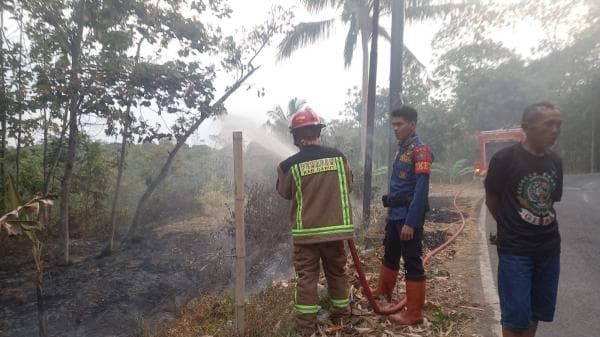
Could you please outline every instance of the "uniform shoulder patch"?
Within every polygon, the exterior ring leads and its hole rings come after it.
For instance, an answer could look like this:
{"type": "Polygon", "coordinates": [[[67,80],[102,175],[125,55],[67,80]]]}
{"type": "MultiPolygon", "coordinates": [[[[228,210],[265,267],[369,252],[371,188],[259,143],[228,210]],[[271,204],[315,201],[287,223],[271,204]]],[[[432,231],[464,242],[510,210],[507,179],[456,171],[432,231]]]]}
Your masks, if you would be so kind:
{"type": "Polygon", "coordinates": [[[432,156],[428,144],[424,144],[416,147],[413,152],[415,167],[415,174],[431,174],[432,156]]]}

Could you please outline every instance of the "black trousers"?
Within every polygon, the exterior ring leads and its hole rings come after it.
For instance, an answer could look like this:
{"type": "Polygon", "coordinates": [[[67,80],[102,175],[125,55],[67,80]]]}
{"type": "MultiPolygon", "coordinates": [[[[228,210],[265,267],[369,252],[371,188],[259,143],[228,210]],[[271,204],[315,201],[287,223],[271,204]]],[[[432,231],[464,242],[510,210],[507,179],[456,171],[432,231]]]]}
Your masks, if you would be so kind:
{"type": "Polygon", "coordinates": [[[405,241],[400,240],[400,235],[401,229],[404,224],[404,220],[387,220],[384,241],[384,256],[382,261],[383,265],[392,270],[400,270],[400,258],[403,258],[405,270],[405,280],[420,281],[425,280],[424,268],[421,256],[423,252],[422,246],[423,228],[416,228],[414,232],[413,239],[405,241]]]}

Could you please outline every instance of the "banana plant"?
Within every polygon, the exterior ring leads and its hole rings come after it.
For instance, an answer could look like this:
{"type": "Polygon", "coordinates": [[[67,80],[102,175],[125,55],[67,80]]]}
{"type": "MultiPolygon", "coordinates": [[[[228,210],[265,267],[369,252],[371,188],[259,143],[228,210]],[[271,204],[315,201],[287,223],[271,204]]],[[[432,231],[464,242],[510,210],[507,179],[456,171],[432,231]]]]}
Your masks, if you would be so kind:
{"type": "Polygon", "coordinates": [[[444,164],[440,163],[434,163],[432,170],[432,175],[437,175],[440,177],[440,181],[445,181],[453,185],[460,178],[472,173],[473,169],[471,166],[467,165],[467,159],[460,159],[452,163],[448,163],[444,164]]]}
{"type": "Polygon", "coordinates": [[[36,282],[36,294],[38,317],[39,337],[45,337],[48,335],[47,330],[47,311],[44,305],[43,294],[43,274],[44,270],[42,254],[42,243],[36,234],[44,229],[44,224],[37,220],[41,205],[52,206],[55,196],[36,196],[25,204],[21,204],[20,198],[16,190],[14,180],[9,175],[6,194],[8,197],[6,201],[12,211],[9,212],[0,217],[0,234],[4,231],[9,236],[15,236],[26,235],[32,244],[32,256],[35,264],[36,282]]]}

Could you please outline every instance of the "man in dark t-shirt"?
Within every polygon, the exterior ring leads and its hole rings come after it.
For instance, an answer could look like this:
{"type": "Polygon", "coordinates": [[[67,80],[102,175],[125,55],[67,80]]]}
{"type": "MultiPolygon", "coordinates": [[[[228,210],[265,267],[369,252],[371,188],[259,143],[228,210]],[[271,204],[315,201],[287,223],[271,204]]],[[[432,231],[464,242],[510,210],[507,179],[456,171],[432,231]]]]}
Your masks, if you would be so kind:
{"type": "Polygon", "coordinates": [[[539,320],[549,322],[553,320],[556,302],[560,264],[560,238],[557,219],[553,204],[561,200],[563,184],[563,176],[562,163],[557,154],[550,150],[560,133],[561,121],[560,111],[550,103],[542,102],[533,104],[525,109],[522,119],[522,128],[526,135],[524,142],[503,149],[494,155],[491,160],[485,182],[486,204],[497,223],[498,277],[498,288],[500,300],[502,329],[503,337],[523,336],[534,337],[539,320]]]}

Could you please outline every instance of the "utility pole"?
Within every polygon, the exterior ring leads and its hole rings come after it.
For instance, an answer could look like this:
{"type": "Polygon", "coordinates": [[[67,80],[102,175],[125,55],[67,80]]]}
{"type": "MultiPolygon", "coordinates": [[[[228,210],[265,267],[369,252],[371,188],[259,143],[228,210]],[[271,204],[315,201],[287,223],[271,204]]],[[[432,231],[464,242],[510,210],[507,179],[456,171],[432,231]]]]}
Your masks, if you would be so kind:
{"type": "MultiPolygon", "coordinates": [[[[403,76],[403,57],[404,39],[405,7],[405,0],[393,0],[392,7],[391,47],[390,78],[389,92],[390,106],[390,113],[394,110],[400,108],[403,104],[402,98],[403,76]]],[[[392,165],[396,148],[396,140],[391,127],[391,122],[387,132],[388,144],[388,158],[387,177],[390,177],[392,170],[392,165]]]]}
{"type": "Polygon", "coordinates": [[[372,163],[373,141],[374,120],[376,92],[377,55],[377,46],[379,22],[379,0],[375,0],[373,6],[373,19],[370,56],[367,108],[366,139],[365,151],[364,174],[363,203],[363,228],[366,229],[370,222],[371,193],[372,177],[372,163]]]}

